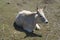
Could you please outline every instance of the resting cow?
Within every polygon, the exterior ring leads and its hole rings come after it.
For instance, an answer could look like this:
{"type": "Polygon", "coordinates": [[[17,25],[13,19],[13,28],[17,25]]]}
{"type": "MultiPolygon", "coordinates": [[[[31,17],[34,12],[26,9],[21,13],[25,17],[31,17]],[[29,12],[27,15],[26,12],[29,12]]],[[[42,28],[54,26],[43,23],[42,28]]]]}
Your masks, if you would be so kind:
{"type": "Polygon", "coordinates": [[[48,23],[48,21],[45,16],[43,10],[43,8],[39,9],[38,8],[36,12],[27,11],[27,10],[20,11],[16,17],[15,23],[19,26],[22,27],[25,31],[29,32],[33,32],[33,31],[35,28],[40,29],[40,28],[37,22],[36,21],[38,17],[43,19],[45,23],[48,23]],[[21,25],[22,25],[23,26],[21,26],[21,25]]]}

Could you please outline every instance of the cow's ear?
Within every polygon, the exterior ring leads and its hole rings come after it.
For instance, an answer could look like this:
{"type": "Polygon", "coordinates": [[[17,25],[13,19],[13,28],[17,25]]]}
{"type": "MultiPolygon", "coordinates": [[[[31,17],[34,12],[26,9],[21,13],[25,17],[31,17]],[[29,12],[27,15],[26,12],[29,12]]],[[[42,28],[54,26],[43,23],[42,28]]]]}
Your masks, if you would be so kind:
{"type": "Polygon", "coordinates": [[[40,9],[36,10],[38,11],[42,10],[40,9]]]}

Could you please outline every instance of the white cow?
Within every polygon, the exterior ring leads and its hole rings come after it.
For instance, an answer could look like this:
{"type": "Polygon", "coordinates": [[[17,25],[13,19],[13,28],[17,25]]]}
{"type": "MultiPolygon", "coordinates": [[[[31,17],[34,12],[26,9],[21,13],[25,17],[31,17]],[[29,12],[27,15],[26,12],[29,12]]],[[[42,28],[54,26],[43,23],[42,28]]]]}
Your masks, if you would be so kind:
{"type": "Polygon", "coordinates": [[[33,12],[25,10],[19,12],[17,16],[16,15],[16,20],[15,21],[17,25],[21,27],[21,25],[23,25],[23,29],[27,31],[28,32],[33,32],[33,31],[35,28],[40,29],[40,28],[37,22],[36,23],[37,17],[39,17],[43,19],[45,23],[48,23],[48,21],[45,16],[43,10],[44,9],[38,9],[37,12],[33,12]]]}

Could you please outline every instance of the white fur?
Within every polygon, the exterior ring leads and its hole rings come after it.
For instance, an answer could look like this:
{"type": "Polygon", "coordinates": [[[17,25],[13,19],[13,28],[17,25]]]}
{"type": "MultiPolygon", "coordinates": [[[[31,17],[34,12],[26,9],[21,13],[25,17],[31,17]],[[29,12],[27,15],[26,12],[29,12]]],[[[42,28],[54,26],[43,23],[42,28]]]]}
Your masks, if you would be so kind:
{"type": "Polygon", "coordinates": [[[39,25],[37,23],[36,26],[38,30],[41,29],[39,25]]]}

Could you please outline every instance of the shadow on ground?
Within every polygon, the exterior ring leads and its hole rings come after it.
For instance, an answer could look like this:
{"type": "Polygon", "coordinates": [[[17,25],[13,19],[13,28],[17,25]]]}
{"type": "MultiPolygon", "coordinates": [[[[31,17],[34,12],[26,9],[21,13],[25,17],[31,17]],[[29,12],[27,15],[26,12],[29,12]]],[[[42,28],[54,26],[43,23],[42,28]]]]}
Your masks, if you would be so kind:
{"type": "Polygon", "coordinates": [[[32,32],[33,33],[30,33],[26,31],[22,28],[23,26],[21,24],[21,27],[17,25],[16,24],[14,21],[13,25],[16,30],[22,32],[23,32],[27,35],[23,38],[30,37],[42,37],[42,35],[39,35],[32,32]]]}

